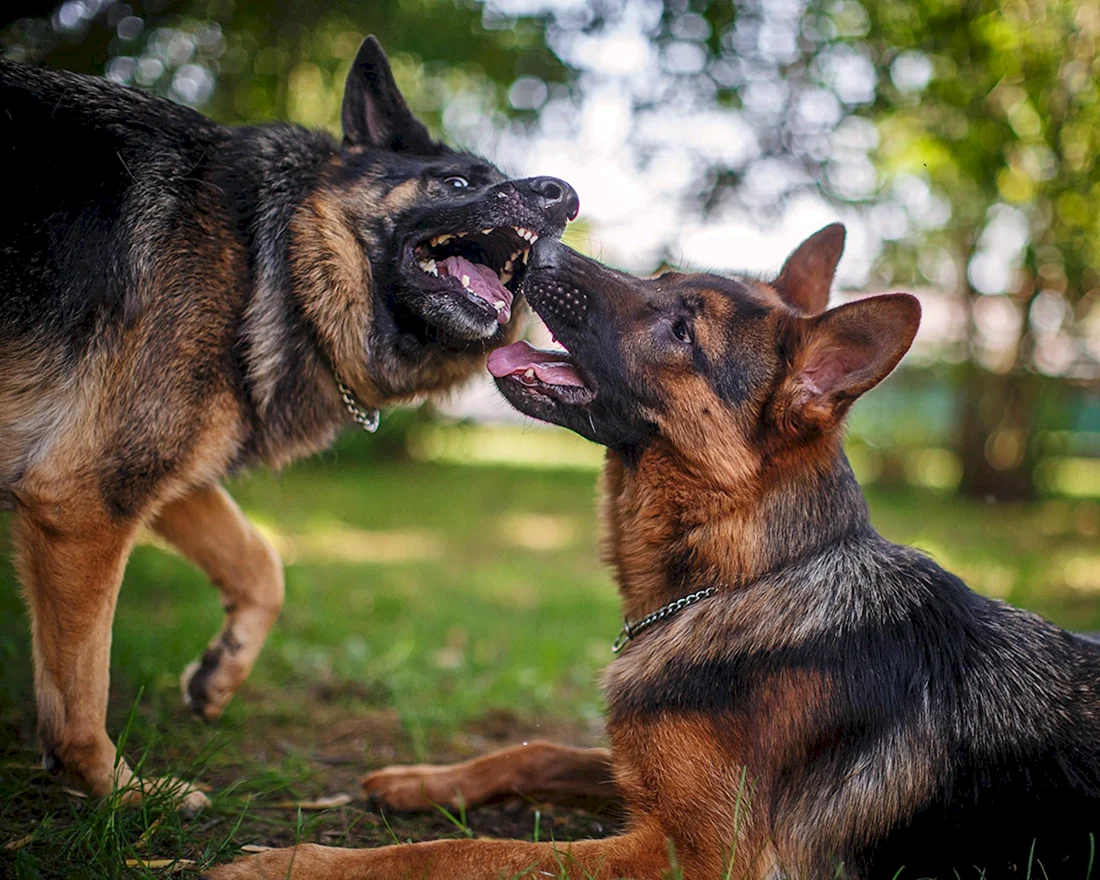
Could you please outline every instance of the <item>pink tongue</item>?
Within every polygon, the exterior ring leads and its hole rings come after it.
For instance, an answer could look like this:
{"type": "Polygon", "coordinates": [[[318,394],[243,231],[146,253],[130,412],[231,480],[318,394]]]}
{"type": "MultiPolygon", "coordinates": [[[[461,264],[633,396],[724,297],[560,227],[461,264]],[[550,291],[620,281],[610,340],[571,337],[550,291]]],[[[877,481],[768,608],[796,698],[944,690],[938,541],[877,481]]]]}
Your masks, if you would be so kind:
{"type": "Polygon", "coordinates": [[[512,293],[500,283],[498,276],[491,268],[473,263],[462,257],[455,255],[436,262],[437,272],[442,277],[450,276],[460,279],[464,276],[469,277],[468,286],[475,294],[495,307],[497,303],[505,304],[498,312],[498,320],[502,325],[510,319],[510,309],[513,299],[512,293]]]}
{"type": "Polygon", "coordinates": [[[495,350],[490,353],[487,364],[490,373],[497,378],[526,373],[528,369],[533,369],[536,377],[542,382],[548,385],[584,387],[584,383],[572,365],[567,360],[567,355],[562,352],[538,350],[523,340],[495,350]]]}

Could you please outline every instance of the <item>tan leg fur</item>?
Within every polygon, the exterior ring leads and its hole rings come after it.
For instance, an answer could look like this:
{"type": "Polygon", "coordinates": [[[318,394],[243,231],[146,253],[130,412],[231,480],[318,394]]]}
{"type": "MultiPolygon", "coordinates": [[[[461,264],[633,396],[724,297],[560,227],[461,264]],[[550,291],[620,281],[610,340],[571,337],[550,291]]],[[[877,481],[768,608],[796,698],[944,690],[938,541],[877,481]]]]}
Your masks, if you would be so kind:
{"type": "Polygon", "coordinates": [[[17,562],[31,616],[39,735],[47,767],[63,769],[94,796],[106,796],[117,790],[128,803],[157,788],[172,789],[184,811],[198,810],[208,802],[204,794],[175,780],[145,780],[138,785],[124,759],[116,759],[116,749],[105,731],[112,621],[125,564],[137,527],[110,519],[89,492],[46,503],[22,504],[12,520],[17,562]]]}
{"type": "Polygon", "coordinates": [[[621,795],[613,779],[610,752],[603,749],[581,749],[535,740],[529,744],[502,749],[460,764],[435,766],[421,765],[391,767],[367,775],[362,780],[363,792],[375,797],[385,806],[398,810],[426,809],[436,804],[452,807],[462,804],[468,807],[512,796],[528,797],[556,801],[585,801],[600,805],[621,801],[621,795]]]}
{"type": "Polygon", "coordinates": [[[225,622],[200,659],[190,664],[181,675],[181,690],[187,706],[207,720],[219,718],[229,700],[248,675],[283,605],[284,585],[282,566],[274,547],[250,524],[224,489],[216,486],[196,490],[164,507],[152,527],[206,574],[220,591],[226,612],[225,622]]]}

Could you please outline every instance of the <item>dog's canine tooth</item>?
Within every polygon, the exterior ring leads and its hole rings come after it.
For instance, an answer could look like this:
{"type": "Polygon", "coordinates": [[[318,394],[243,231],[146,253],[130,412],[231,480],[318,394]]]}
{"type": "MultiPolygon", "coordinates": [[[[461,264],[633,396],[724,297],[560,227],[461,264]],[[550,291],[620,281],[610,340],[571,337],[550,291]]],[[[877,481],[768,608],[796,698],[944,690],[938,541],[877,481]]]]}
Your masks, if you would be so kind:
{"type": "Polygon", "coordinates": [[[470,287],[470,276],[466,275],[461,275],[461,283],[464,288],[469,289],[470,287]]]}
{"type": "Polygon", "coordinates": [[[492,304],[498,313],[502,312],[508,305],[502,300],[494,301],[492,304]]]}
{"type": "Polygon", "coordinates": [[[522,253],[523,259],[523,264],[527,265],[529,257],[529,253],[530,253],[529,249],[525,249],[522,253]]]}

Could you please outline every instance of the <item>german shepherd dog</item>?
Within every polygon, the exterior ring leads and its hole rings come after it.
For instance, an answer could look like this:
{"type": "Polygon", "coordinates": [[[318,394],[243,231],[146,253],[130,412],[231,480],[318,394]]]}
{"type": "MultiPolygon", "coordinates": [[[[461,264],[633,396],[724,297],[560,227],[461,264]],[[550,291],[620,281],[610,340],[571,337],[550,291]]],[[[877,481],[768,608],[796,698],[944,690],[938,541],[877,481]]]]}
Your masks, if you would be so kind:
{"type": "MultiPolygon", "coordinates": [[[[435,142],[403,101],[378,41],[367,38],[350,69],[342,107],[343,141],[289,125],[225,128],[188,109],[102,80],[0,61],[0,151],[29,189],[5,211],[0,234],[0,507],[10,507],[19,573],[31,613],[39,737],[47,767],[66,771],[96,796],[133,782],[105,730],[111,624],[123,568],[140,527],[147,524],[206,572],[221,592],[227,615],[221,631],[181,679],[185,699],[203,718],[216,718],[249,672],[284,599],[278,556],[217,484],[226,473],[257,464],[276,466],[325,447],[351,417],[370,426],[379,406],[451,388],[481,369],[488,351],[514,337],[517,290],[532,242],[557,235],[579,210],[575,191],[549,176],[512,181],[486,161],[435,142]]],[[[201,793],[183,789],[184,807],[201,806],[201,793]]]]}
{"type": "Polygon", "coordinates": [[[853,401],[888,375],[912,343],[921,316],[917,301],[904,293],[875,297],[824,310],[845,232],[836,224],[812,236],[791,255],[775,282],[678,273],[646,281],[620,274],[548,241],[535,247],[525,285],[526,298],[569,352],[539,352],[522,342],[493,352],[488,365],[511,404],[529,416],[569,428],[609,449],[602,485],[606,559],[614,569],[628,622],[617,644],[624,649],[605,675],[610,753],[534,743],[450,767],[393,768],[367,776],[364,787],[389,804],[405,808],[522,794],[621,796],[628,820],[621,836],[567,844],[462,839],[358,851],[306,845],[264,854],[212,871],[215,880],[288,876],[315,880],[540,877],[716,880],[720,878],[1086,878],[1100,824],[1100,647],[1024,611],[981,597],[923,555],[878,536],[842,449],[843,419],[853,401]]]}

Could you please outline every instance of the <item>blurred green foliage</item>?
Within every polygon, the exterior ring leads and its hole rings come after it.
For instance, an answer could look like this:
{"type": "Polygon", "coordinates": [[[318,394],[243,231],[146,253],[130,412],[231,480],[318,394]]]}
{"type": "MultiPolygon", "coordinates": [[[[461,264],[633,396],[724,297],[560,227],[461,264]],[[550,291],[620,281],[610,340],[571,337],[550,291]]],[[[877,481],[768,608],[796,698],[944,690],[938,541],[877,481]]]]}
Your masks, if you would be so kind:
{"type": "Polygon", "coordinates": [[[0,11],[0,45],[7,57],[115,78],[203,108],[216,119],[231,124],[279,119],[337,130],[344,79],[362,37],[373,32],[389,51],[399,83],[414,109],[438,129],[443,108],[455,94],[477,94],[490,112],[506,105],[505,91],[517,76],[535,76],[548,81],[562,80],[567,71],[547,48],[537,19],[505,29],[487,30],[482,24],[481,5],[467,0],[261,0],[134,0],[130,2],[71,0],[62,3],[14,4],[0,11]]]}

